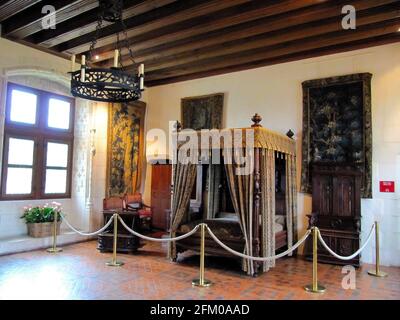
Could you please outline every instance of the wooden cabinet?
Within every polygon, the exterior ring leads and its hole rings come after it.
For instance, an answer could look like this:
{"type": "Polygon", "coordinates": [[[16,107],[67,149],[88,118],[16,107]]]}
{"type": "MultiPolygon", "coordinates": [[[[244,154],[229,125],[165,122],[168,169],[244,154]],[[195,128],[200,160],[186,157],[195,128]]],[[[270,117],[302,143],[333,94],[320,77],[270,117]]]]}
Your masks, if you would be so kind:
{"type": "Polygon", "coordinates": [[[171,193],[170,189],[171,183],[172,166],[168,164],[153,164],[152,167],[151,192],[151,205],[153,214],[152,221],[152,226],[157,229],[168,230],[168,223],[167,210],[170,209],[171,197],[171,193]]]}
{"type": "MultiPolygon", "coordinates": [[[[314,165],[312,171],[312,184],[313,188],[312,201],[312,213],[309,217],[309,226],[316,226],[320,228],[321,234],[330,248],[340,255],[350,255],[356,251],[360,245],[360,238],[361,214],[360,210],[361,196],[361,183],[362,173],[357,169],[350,166],[326,165],[314,165]]],[[[359,267],[359,256],[349,261],[340,260],[332,256],[320,245],[317,251],[319,251],[318,258],[320,262],[324,262],[338,264],[352,264],[359,267]]],[[[309,238],[306,244],[305,254],[307,259],[312,259],[312,249],[311,238],[309,238]]]]}

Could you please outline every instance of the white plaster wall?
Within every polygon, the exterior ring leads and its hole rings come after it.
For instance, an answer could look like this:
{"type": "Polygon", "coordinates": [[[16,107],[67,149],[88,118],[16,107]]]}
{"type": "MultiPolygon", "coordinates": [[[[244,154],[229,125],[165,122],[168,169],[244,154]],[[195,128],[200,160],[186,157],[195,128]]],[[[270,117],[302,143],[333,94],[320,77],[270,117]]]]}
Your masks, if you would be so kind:
{"type": "MultiPolygon", "coordinates": [[[[382,263],[386,265],[400,265],[400,96],[400,43],[315,58],[190,81],[156,87],[148,89],[148,106],[147,129],[158,128],[168,131],[168,121],[180,119],[180,98],[221,92],[225,92],[224,127],[245,127],[251,124],[250,118],[256,111],[263,116],[262,126],[284,133],[290,128],[296,133],[298,156],[297,161],[299,174],[301,159],[302,101],[302,90],[301,83],[306,80],[363,72],[373,73],[372,84],[373,143],[373,199],[362,201],[362,238],[364,238],[375,218],[379,217],[381,221],[382,263]],[[395,180],[397,189],[395,194],[383,194],[378,191],[378,180],[395,180]]],[[[306,214],[311,212],[311,197],[299,192],[298,197],[299,222],[299,235],[303,234],[307,225],[306,214]]],[[[372,262],[374,258],[374,244],[372,243],[363,254],[362,261],[372,262]]],[[[151,170],[147,170],[145,189],[145,200],[149,202],[150,198],[151,170]]]]}

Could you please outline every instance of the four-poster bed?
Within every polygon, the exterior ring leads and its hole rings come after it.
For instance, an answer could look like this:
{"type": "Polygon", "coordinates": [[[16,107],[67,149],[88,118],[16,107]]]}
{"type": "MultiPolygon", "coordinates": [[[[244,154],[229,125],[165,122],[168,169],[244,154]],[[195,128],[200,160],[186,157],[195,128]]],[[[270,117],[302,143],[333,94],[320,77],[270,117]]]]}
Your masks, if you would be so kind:
{"type": "MultiPolygon", "coordinates": [[[[205,222],[210,227],[220,240],[233,249],[251,256],[273,256],[277,250],[291,246],[296,241],[297,229],[297,212],[296,205],[297,197],[296,180],[295,141],[289,137],[264,128],[259,124],[261,117],[256,114],[252,119],[254,123],[251,128],[225,129],[219,131],[220,136],[239,135],[240,147],[232,150],[232,140],[220,139],[217,147],[213,142],[210,147],[200,141],[203,137],[200,132],[183,130],[176,133],[177,143],[177,154],[188,151],[183,147],[188,137],[196,136],[200,147],[191,157],[192,161],[182,163],[178,161],[173,165],[172,184],[171,219],[170,231],[172,236],[181,235],[193,229],[198,223],[205,222]],[[247,174],[238,174],[238,169],[243,168],[243,164],[239,164],[236,156],[239,150],[253,166],[247,174]],[[208,155],[208,161],[204,161],[204,154],[208,155]],[[248,140],[246,136],[254,136],[254,139],[248,140]],[[218,163],[215,159],[222,159],[218,163]],[[229,148],[232,152],[226,152],[229,148]]],[[[176,262],[177,254],[186,250],[199,251],[200,233],[169,245],[168,257],[176,262]]],[[[275,261],[259,262],[243,259],[242,268],[248,274],[253,276],[266,271],[275,265],[275,261]]],[[[221,256],[233,256],[207,236],[206,241],[206,253],[221,256]]]]}

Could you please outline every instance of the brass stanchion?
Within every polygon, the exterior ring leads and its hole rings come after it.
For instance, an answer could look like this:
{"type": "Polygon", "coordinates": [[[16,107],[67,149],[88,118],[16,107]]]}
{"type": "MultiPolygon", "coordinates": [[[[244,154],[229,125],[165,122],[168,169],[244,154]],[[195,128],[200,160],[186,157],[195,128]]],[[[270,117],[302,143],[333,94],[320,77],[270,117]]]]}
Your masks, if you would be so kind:
{"type": "Polygon", "coordinates": [[[387,277],[388,275],[387,273],[380,270],[380,260],[379,241],[379,225],[378,221],[375,221],[375,235],[376,249],[375,270],[372,270],[368,271],[368,274],[376,277],[387,277]]]}
{"type": "Polygon", "coordinates": [[[54,253],[61,252],[62,250],[61,248],[57,248],[57,233],[58,213],[55,209],[54,213],[53,230],[53,245],[52,247],[47,249],[46,251],[50,253],[54,253]]]}
{"type": "Polygon", "coordinates": [[[318,234],[319,231],[317,227],[313,227],[312,229],[313,241],[313,259],[312,280],[312,284],[306,285],[304,288],[306,291],[314,293],[322,293],[326,291],[326,288],[318,283],[317,273],[318,261],[318,254],[317,250],[318,234]]]}
{"type": "Polygon", "coordinates": [[[212,283],[212,282],[204,278],[205,269],[204,266],[205,246],[205,228],[206,226],[203,222],[201,225],[201,234],[200,255],[200,274],[199,279],[195,279],[191,281],[193,286],[204,287],[209,287],[212,283]]]}
{"type": "Polygon", "coordinates": [[[117,258],[117,246],[118,228],[118,214],[114,214],[113,219],[114,220],[113,223],[114,226],[113,231],[113,251],[112,260],[106,263],[107,266],[122,266],[124,263],[122,261],[118,261],[117,258]]]}

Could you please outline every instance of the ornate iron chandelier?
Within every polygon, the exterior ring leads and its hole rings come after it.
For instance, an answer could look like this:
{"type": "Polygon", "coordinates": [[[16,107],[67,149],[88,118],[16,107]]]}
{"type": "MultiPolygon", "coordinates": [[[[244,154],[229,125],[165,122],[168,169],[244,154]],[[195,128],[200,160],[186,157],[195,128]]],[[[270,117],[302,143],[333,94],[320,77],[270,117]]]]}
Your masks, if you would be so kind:
{"type": "Polygon", "coordinates": [[[81,55],[81,70],[75,70],[75,55],[72,55],[71,60],[72,69],[71,73],[71,92],[73,96],[95,101],[110,102],[127,102],[137,100],[141,98],[141,93],[144,89],[144,64],[139,65],[138,74],[132,74],[127,72],[122,64],[121,51],[124,46],[128,49],[130,59],[134,65],[136,64],[134,60],[132,51],[129,45],[126,29],[122,18],[123,0],[99,0],[99,7],[100,11],[94,39],[92,40],[89,52],[89,60],[91,61],[93,57],[93,51],[99,37],[103,21],[120,24],[122,32],[124,35],[124,40],[120,42],[120,36],[118,31],[116,35],[117,39],[114,54],[114,66],[110,68],[100,68],[90,67],[86,65],[86,59],[85,55],[81,55]]]}

